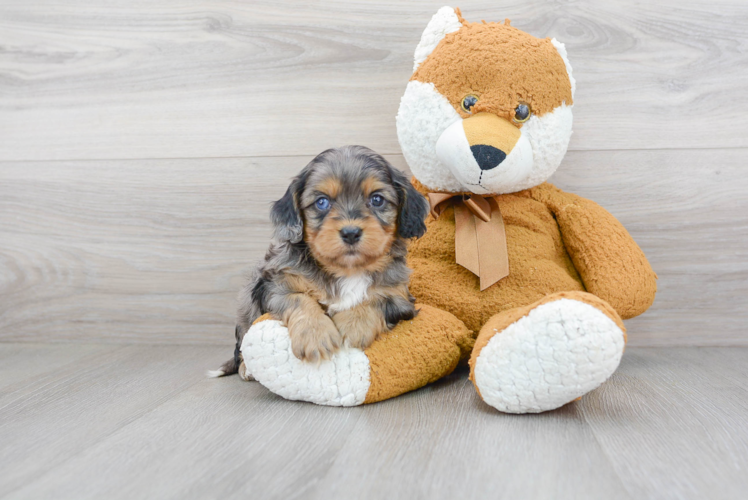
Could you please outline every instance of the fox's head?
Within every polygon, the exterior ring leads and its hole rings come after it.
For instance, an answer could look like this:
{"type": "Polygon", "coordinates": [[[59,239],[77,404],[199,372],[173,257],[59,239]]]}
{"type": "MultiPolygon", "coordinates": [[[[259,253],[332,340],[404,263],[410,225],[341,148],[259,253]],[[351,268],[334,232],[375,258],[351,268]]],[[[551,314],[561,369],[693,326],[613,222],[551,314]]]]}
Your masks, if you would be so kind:
{"type": "Polygon", "coordinates": [[[433,17],[427,26],[415,51],[414,72],[402,97],[397,117],[398,137],[406,160],[416,178],[429,189],[450,192],[472,192],[480,194],[516,192],[540,184],[549,178],[557,168],[566,152],[572,131],[572,104],[575,84],[564,46],[554,39],[538,39],[505,23],[467,23],[458,10],[443,6],[433,17]]]}

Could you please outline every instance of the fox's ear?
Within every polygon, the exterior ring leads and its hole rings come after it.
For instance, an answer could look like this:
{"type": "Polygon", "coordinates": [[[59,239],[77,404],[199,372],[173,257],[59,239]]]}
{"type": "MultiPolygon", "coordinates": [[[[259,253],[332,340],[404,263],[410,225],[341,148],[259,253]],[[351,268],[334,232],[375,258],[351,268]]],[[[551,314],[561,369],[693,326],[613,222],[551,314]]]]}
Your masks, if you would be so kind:
{"type": "Polygon", "coordinates": [[[413,71],[415,71],[422,62],[426,60],[442,39],[449,33],[455,32],[461,28],[463,20],[460,15],[458,10],[446,6],[439,9],[429,22],[422,35],[414,55],[414,66],[413,71]]]}
{"type": "Polygon", "coordinates": [[[568,59],[567,52],[564,44],[560,42],[554,38],[550,41],[556,49],[563,60],[565,65],[570,82],[571,88],[572,98],[573,100],[576,88],[576,82],[573,76],[572,72],[572,68],[570,63],[568,59]]]}

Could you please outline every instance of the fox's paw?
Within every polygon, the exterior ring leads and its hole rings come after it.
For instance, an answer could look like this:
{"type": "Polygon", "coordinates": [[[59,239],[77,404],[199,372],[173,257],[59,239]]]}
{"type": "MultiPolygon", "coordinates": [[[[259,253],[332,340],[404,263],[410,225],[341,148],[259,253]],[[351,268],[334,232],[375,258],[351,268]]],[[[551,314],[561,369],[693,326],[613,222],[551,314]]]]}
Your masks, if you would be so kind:
{"type": "Polygon", "coordinates": [[[539,305],[500,331],[489,332],[491,320],[482,331],[481,336],[493,334],[478,354],[474,352],[472,378],[483,400],[500,411],[511,413],[535,413],[554,409],[581,397],[599,386],[612,375],[619,365],[624,349],[624,332],[614,320],[600,309],[586,302],[564,298],[539,305]]]}
{"type": "Polygon", "coordinates": [[[274,393],[287,399],[312,402],[320,405],[341,406],[353,406],[362,404],[366,398],[370,383],[370,370],[369,361],[364,352],[358,349],[342,348],[331,354],[329,358],[315,362],[301,361],[294,354],[288,329],[278,321],[273,319],[259,322],[253,325],[244,337],[241,349],[248,370],[257,381],[274,393]]]}

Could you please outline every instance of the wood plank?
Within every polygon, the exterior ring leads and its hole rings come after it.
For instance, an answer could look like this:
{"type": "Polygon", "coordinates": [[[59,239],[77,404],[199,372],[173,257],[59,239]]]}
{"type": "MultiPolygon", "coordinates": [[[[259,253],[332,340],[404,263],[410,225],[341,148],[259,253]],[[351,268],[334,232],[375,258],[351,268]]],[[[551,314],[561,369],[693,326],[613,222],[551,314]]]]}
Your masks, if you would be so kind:
{"type": "Polygon", "coordinates": [[[744,499],[748,489],[748,477],[745,473],[748,463],[748,349],[691,348],[635,349],[625,354],[621,367],[611,380],[584,400],[581,411],[632,498],[684,499],[697,498],[744,499]]]}
{"type": "Polygon", "coordinates": [[[309,160],[294,157],[279,159],[182,160],[4,164],[0,172],[2,226],[0,321],[3,340],[29,340],[49,337],[81,341],[92,338],[121,341],[200,342],[226,343],[233,335],[235,297],[244,282],[244,277],[268,246],[270,234],[268,214],[270,203],[282,195],[290,178],[309,160]]]}
{"type": "MultiPolygon", "coordinates": [[[[99,498],[102,493],[109,498],[292,498],[322,477],[339,450],[350,436],[365,408],[331,408],[284,400],[270,393],[257,382],[247,383],[236,377],[219,379],[206,379],[181,393],[81,453],[72,456],[58,467],[41,471],[35,479],[12,494],[20,498],[99,498]]],[[[204,351],[207,347],[188,347],[195,353],[204,351]]]]}
{"type": "MultiPolygon", "coordinates": [[[[10,1],[0,7],[0,159],[11,160],[311,155],[335,144],[364,143],[384,153],[399,153],[394,121],[400,97],[411,72],[413,51],[428,20],[444,1],[408,2],[327,1],[310,3],[174,0],[129,3],[115,6],[102,2],[10,1]]],[[[512,19],[513,25],[539,36],[555,37],[567,44],[578,85],[572,150],[716,147],[747,147],[748,138],[744,132],[748,110],[748,58],[748,6],[741,0],[665,0],[647,3],[613,0],[563,3],[523,2],[498,5],[494,2],[464,0],[460,5],[469,21],[512,19]]]]}
{"type": "MultiPolygon", "coordinates": [[[[8,498],[245,498],[457,498],[640,498],[742,498],[748,483],[743,471],[748,463],[748,407],[745,387],[748,380],[748,348],[629,348],[615,377],[579,402],[546,414],[517,416],[498,413],[480,401],[463,370],[422,390],[378,404],[348,409],[324,407],[282,400],[255,383],[244,383],[236,377],[192,383],[155,405],[147,401],[138,416],[104,434],[103,425],[93,425],[100,439],[64,452],[67,458],[40,469],[34,477],[9,493],[8,498]]],[[[118,359],[119,372],[105,376],[88,390],[88,397],[98,402],[114,399],[105,395],[115,378],[124,386],[138,386],[142,364],[134,355],[118,359]]],[[[62,417],[64,432],[46,431],[45,443],[53,449],[65,451],[69,433],[91,426],[89,419],[78,419],[76,425],[62,417]]],[[[172,358],[186,369],[214,356],[214,348],[195,346],[176,349],[172,358]]],[[[29,395],[24,416],[42,412],[51,420],[49,392],[29,395]]],[[[150,359],[148,371],[171,381],[173,366],[150,359]]],[[[14,419],[14,431],[29,434],[40,420],[14,419]]],[[[83,400],[73,394],[67,413],[74,414],[83,400]]],[[[63,398],[74,385],[64,377],[58,394],[63,398]]],[[[12,459],[23,460],[33,449],[19,451],[12,459]]],[[[0,437],[5,443],[7,427],[0,427],[0,437]]],[[[101,415],[116,412],[114,405],[101,415]]],[[[138,405],[123,402],[126,409],[138,405]]]]}
{"type": "MultiPolygon", "coordinates": [[[[236,296],[254,262],[263,255],[269,241],[269,204],[283,194],[288,181],[311,157],[75,162],[10,162],[0,166],[0,339],[11,341],[87,341],[231,344],[236,296]]],[[[598,201],[621,220],[644,249],[660,277],[656,305],[643,316],[629,322],[631,345],[747,345],[748,339],[744,326],[748,320],[748,224],[743,214],[748,213],[748,180],[743,174],[748,149],[729,150],[570,152],[553,181],[563,188],[598,201]]],[[[405,167],[401,156],[387,156],[396,166],[405,167]]]]}
{"type": "MultiPolygon", "coordinates": [[[[31,384],[25,383],[0,394],[0,462],[3,472],[0,476],[0,497],[31,483],[43,474],[152,410],[175,395],[205,378],[205,369],[214,366],[226,357],[227,349],[207,346],[199,350],[193,348],[176,346],[133,346],[115,349],[106,356],[90,355],[64,367],[40,376],[31,384]]],[[[53,358],[65,355],[67,346],[61,346],[58,352],[48,351],[44,357],[53,358]]],[[[30,362],[39,352],[30,344],[25,360],[30,362]]]]}
{"type": "Polygon", "coordinates": [[[107,356],[122,347],[117,345],[72,343],[64,344],[7,343],[3,341],[0,345],[0,399],[11,392],[15,392],[30,384],[34,384],[40,376],[44,376],[52,372],[56,372],[76,363],[87,363],[92,359],[107,356]]]}
{"type": "Polygon", "coordinates": [[[64,498],[131,498],[151,495],[162,498],[384,498],[450,498],[457,492],[480,495],[502,492],[497,498],[552,496],[556,498],[628,498],[584,421],[574,410],[557,412],[532,419],[500,415],[479,402],[463,371],[435,386],[381,404],[353,409],[327,408],[273,398],[256,383],[244,384],[236,378],[205,382],[182,393],[124,429],[40,477],[36,482],[17,491],[19,497],[42,498],[52,494],[64,498]],[[527,471],[546,470],[545,478],[528,484],[527,478],[514,473],[526,466],[527,471]]]}
{"type": "Polygon", "coordinates": [[[447,378],[420,391],[375,405],[360,419],[355,430],[324,479],[316,483],[307,498],[355,498],[362,494],[368,498],[486,498],[509,499],[526,498],[631,499],[575,404],[543,415],[502,415],[481,401],[467,377],[467,370],[461,370],[447,378]],[[351,464],[363,464],[355,470],[351,472],[351,464]]]}

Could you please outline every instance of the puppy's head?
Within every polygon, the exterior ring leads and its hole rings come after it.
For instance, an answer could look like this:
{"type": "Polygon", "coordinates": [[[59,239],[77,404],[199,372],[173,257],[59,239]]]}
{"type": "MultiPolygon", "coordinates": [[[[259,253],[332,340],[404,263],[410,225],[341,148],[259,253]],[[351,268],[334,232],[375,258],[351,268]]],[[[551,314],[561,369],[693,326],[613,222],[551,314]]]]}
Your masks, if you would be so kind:
{"type": "Polygon", "coordinates": [[[395,239],[419,237],[425,232],[424,220],[428,212],[428,204],[423,196],[414,189],[404,174],[390,165],[384,158],[367,148],[360,146],[347,146],[325,151],[312,160],[293,181],[284,196],[274,204],[271,212],[276,238],[294,243],[305,241],[315,259],[329,271],[335,274],[344,275],[377,268],[383,261],[395,239]]]}

